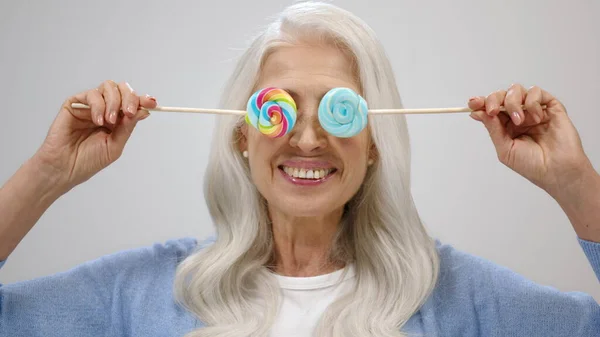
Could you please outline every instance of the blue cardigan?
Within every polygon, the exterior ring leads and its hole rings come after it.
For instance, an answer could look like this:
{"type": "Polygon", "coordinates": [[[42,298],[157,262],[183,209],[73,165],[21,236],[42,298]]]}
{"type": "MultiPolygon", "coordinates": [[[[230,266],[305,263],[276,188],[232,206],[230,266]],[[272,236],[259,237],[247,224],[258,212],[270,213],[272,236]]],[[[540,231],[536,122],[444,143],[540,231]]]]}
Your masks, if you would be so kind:
{"type": "MultiPolygon", "coordinates": [[[[0,336],[22,337],[111,336],[181,336],[195,328],[202,326],[201,322],[176,304],[173,300],[172,287],[176,265],[189,254],[209,243],[211,239],[198,244],[195,239],[185,238],[147,247],[119,252],[80,265],[68,271],[37,279],[0,286],[0,336]]],[[[600,307],[591,296],[578,292],[561,292],[554,288],[535,284],[515,273],[481,258],[470,255],[438,242],[437,246],[441,259],[440,279],[434,291],[419,311],[415,313],[402,330],[410,335],[431,337],[446,336],[570,336],[600,336],[600,307]]],[[[578,239],[599,280],[600,278],[600,244],[578,239]]]]}

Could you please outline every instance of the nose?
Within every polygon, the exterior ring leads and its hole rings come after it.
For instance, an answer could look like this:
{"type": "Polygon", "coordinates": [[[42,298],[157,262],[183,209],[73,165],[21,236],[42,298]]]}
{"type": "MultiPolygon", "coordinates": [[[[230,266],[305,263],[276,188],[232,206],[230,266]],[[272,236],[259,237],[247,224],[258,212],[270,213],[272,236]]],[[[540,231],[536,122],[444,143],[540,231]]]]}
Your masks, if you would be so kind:
{"type": "Polygon", "coordinates": [[[327,147],[327,140],[326,133],[322,128],[318,120],[317,112],[314,113],[308,114],[300,114],[295,126],[291,132],[291,136],[289,141],[290,146],[298,148],[307,154],[317,152],[327,147]]]}

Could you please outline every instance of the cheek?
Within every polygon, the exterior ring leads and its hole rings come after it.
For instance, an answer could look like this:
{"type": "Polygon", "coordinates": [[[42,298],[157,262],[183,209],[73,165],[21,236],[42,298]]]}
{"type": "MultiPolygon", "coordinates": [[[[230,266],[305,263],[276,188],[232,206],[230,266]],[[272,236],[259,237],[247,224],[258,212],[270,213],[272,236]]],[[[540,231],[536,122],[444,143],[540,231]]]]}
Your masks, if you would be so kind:
{"type": "Polygon", "coordinates": [[[364,181],[366,174],[366,168],[361,164],[363,163],[359,164],[358,163],[354,164],[351,170],[349,170],[347,178],[348,180],[348,186],[351,186],[351,189],[355,190],[359,188],[362,184],[364,181]]]}
{"type": "Polygon", "coordinates": [[[352,138],[343,140],[338,144],[340,145],[339,150],[342,155],[342,159],[344,164],[343,176],[352,187],[353,189],[358,185],[362,184],[367,171],[368,151],[366,139],[361,138],[352,138]]]}
{"type": "Polygon", "coordinates": [[[252,178],[254,179],[256,184],[258,184],[268,176],[272,176],[273,172],[272,164],[273,164],[277,150],[280,146],[278,140],[274,140],[261,135],[260,136],[250,137],[248,143],[249,158],[248,159],[252,178]]]}
{"type": "Polygon", "coordinates": [[[268,199],[271,194],[272,194],[271,189],[273,178],[273,171],[268,163],[257,153],[256,156],[252,157],[249,163],[250,171],[250,176],[253,183],[259,192],[262,196],[268,199]]]}
{"type": "Polygon", "coordinates": [[[265,175],[270,174],[272,170],[271,169],[270,164],[267,157],[263,152],[264,151],[255,151],[253,155],[250,155],[249,161],[249,165],[252,177],[257,180],[254,182],[259,182],[260,179],[264,179],[265,175]]]}
{"type": "Polygon", "coordinates": [[[350,165],[350,167],[360,167],[367,164],[368,156],[368,143],[366,137],[355,138],[341,139],[338,143],[339,152],[345,164],[350,165]]]}

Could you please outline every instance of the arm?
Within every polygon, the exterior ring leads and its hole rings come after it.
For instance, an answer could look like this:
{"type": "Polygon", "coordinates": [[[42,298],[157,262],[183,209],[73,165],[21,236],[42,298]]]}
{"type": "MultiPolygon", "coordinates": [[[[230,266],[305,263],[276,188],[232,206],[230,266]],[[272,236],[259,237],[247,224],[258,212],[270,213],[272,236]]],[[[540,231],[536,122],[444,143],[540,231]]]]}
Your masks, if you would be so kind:
{"type": "MultiPolygon", "coordinates": [[[[584,337],[600,336],[600,306],[590,295],[579,292],[563,292],[553,287],[537,284],[508,269],[481,258],[461,252],[448,245],[441,245],[439,249],[441,261],[438,285],[431,298],[422,309],[425,325],[435,327],[435,331],[425,331],[427,335],[452,336],[508,336],[551,337],[557,336],[584,337]]],[[[600,244],[594,243],[584,249],[588,252],[600,257],[600,244]]],[[[600,260],[590,261],[597,269],[600,260]]]]}
{"type": "Polygon", "coordinates": [[[0,336],[29,337],[42,336],[47,337],[70,336],[110,336],[109,329],[111,325],[110,312],[112,298],[109,289],[110,271],[101,261],[94,261],[79,266],[69,271],[28,281],[5,285],[0,285],[0,336]]]}
{"type": "MultiPolygon", "coordinates": [[[[498,90],[485,97],[473,97],[469,102],[469,107],[474,110],[471,117],[483,123],[490,135],[500,161],[507,166],[550,194],[560,205],[568,217],[578,236],[586,241],[600,242],[600,176],[595,170],[584,150],[578,133],[568,115],[565,106],[548,92],[536,86],[526,89],[518,84],[514,84],[507,90],[498,90]],[[499,111],[501,106],[505,107],[504,112],[499,111]]],[[[594,266],[597,274],[600,267],[594,266]]]]}
{"type": "Polygon", "coordinates": [[[0,190],[0,261],[6,260],[11,253],[49,207],[65,192],[58,183],[57,174],[53,174],[49,166],[44,166],[37,157],[32,157],[12,176],[0,190]]]}
{"type": "Polygon", "coordinates": [[[579,238],[579,242],[591,265],[599,281],[600,281],[600,176],[593,168],[585,174],[568,188],[562,190],[553,196],[568,217],[579,238]]]}
{"type": "Polygon", "coordinates": [[[156,106],[156,100],[149,96],[138,97],[127,83],[117,84],[111,81],[105,81],[98,88],[79,93],[71,97],[64,102],[43,143],[34,156],[25,163],[6,183],[0,190],[0,261],[5,260],[51,204],[70,189],[84,182],[119,158],[138,121],[148,116],[148,112],[139,110],[139,107],[151,108],[156,106]],[[89,109],[72,108],[72,103],[82,103],[88,105],[89,109]],[[111,111],[112,118],[104,120],[103,113],[111,111]],[[123,116],[118,115],[119,107],[124,112],[123,116]]]}
{"type": "MultiPolygon", "coordinates": [[[[0,190],[0,261],[0,266],[53,202],[72,188],[84,182],[120,157],[128,140],[138,121],[148,116],[147,111],[141,111],[139,107],[151,108],[156,106],[156,100],[149,96],[139,97],[127,83],[116,84],[112,81],[105,81],[98,88],[82,92],[71,97],[64,102],[43,143],[34,156],[21,166],[0,190]],[[73,108],[71,103],[82,103],[91,107],[85,109],[73,108]],[[123,115],[116,113],[123,110],[123,115]]],[[[113,291],[124,286],[116,277],[128,269],[125,262],[139,262],[139,258],[126,253],[124,258],[101,259],[78,267],[68,272],[25,282],[0,286],[0,336],[109,336],[109,329],[117,331],[114,312],[120,313],[119,296],[113,291]]]]}
{"type": "Polygon", "coordinates": [[[600,175],[592,168],[591,168],[578,179],[577,179],[567,187],[553,193],[553,197],[561,207],[568,217],[578,236],[582,239],[593,242],[600,243],[600,175]]]}
{"type": "Polygon", "coordinates": [[[76,336],[80,337],[119,336],[129,333],[142,336],[158,335],[165,336],[183,336],[192,326],[194,321],[174,306],[172,290],[175,270],[179,262],[186,258],[197,247],[201,247],[210,242],[197,244],[195,239],[186,238],[177,240],[170,240],[165,243],[118,252],[79,265],[67,271],[44,277],[12,284],[0,285],[0,336],[23,337],[53,337],[76,336]]]}

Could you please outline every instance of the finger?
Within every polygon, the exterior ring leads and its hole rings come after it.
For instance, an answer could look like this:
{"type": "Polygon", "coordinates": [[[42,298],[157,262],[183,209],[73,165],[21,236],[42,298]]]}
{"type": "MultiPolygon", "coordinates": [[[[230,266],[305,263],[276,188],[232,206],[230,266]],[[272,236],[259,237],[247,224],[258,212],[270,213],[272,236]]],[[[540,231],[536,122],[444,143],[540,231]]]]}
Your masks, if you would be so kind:
{"type": "Polygon", "coordinates": [[[483,122],[484,115],[486,114],[484,110],[475,110],[471,112],[470,117],[475,120],[481,122],[483,122]]]}
{"type": "Polygon", "coordinates": [[[540,102],[542,105],[546,105],[546,109],[544,110],[545,114],[550,115],[557,117],[561,115],[567,115],[566,109],[562,103],[558,100],[551,94],[543,89],[541,89],[541,98],[540,102]]]}
{"type": "Polygon", "coordinates": [[[545,90],[544,89],[540,89],[542,95],[540,103],[543,105],[546,105],[554,103],[552,102],[558,103],[558,102],[554,96],[545,90]]]}
{"type": "Polygon", "coordinates": [[[155,97],[151,96],[146,94],[146,95],[140,97],[140,106],[142,107],[151,109],[156,107],[157,105],[157,101],[155,97]]]}
{"type": "Polygon", "coordinates": [[[112,124],[116,124],[118,111],[121,103],[121,96],[116,86],[115,82],[111,80],[107,80],[102,83],[99,89],[103,96],[106,103],[105,119],[112,124]]]}
{"type": "Polygon", "coordinates": [[[101,127],[104,123],[105,102],[101,93],[96,89],[91,89],[77,94],[65,102],[65,106],[76,118],[86,120],[92,120],[97,125],[101,127]],[[89,109],[80,109],[71,107],[71,103],[81,103],[89,106],[89,109]]]}
{"type": "Polygon", "coordinates": [[[501,118],[503,115],[497,116],[491,116],[482,114],[482,121],[488,131],[488,132],[496,150],[498,158],[502,163],[506,164],[508,161],[508,155],[512,146],[513,140],[508,133],[506,128],[501,118]]]}
{"type": "MultiPolygon", "coordinates": [[[[483,110],[476,110],[471,112],[470,117],[475,120],[480,122],[484,122],[485,119],[491,117],[483,110]]],[[[500,124],[508,131],[507,126],[509,125],[510,119],[506,114],[498,114],[496,117],[500,119],[500,124]]],[[[510,136],[510,132],[508,132],[509,136],[510,136]]]]}
{"type": "Polygon", "coordinates": [[[525,100],[524,105],[527,110],[527,113],[532,116],[532,117],[537,125],[544,119],[544,114],[543,110],[541,106],[542,98],[542,89],[536,86],[532,86],[527,92],[525,100]]]}
{"type": "Polygon", "coordinates": [[[492,93],[485,98],[485,103],[486,111],[489,116],[495,116],[499,113],[500,109],[500,107],[504,101],[506,95],[506,91],[504,90],[499,90],[497,91],[492,93]]]}
{"type": "Polygon", "coordinates": [[[474,96],[470,98],[468,103],[468,107],[473,110],[481,110],[485,105],[485,97],[481,96],[474,96]]]}
{"type": "Polygon", "coordinates": [[[120,92],[122,97],[122,103],[121,108],[124,114],[128,115],[129,117],[133,117],[137,112],[139,105],[139,98],[136,94],[132,87],[126,82],[121,82],[118,86],[120,92]]]}
{"type": "Polygon", "coordinates": [[[143,120],[150,116],[150,113],[146,111],[145,112],[145,113],[141,115],[141,116],[137,118],[139,122],[140,121],[143,120]]]}
{"type": "Polygon", "coordinates": [[[524,122],[526,117],[522,107],[523,103],[525,100],[527,92],[523,86],[519,84],[512,84],[508,90],[504,101],[504,105],[506,109],[506,113],[511,117],[512,122],[516,125],[520,125],[524,122]]]}
{"type": "MultiPolygon", "coordinates": [[[[150,114],[146,111],[138,110],[134,116],[134,117],[125,116],[120,120],[120,124],[116,127],[110,135],[112,141],[114,141],[116,148],[122,150],[130,137],[138,121],[146,118],[150,114]]],[[[116,155],[120,157],[121,153],[118,153],[116,155]]]]}

